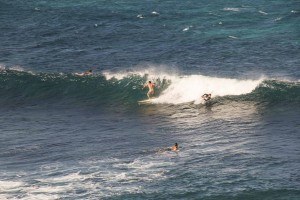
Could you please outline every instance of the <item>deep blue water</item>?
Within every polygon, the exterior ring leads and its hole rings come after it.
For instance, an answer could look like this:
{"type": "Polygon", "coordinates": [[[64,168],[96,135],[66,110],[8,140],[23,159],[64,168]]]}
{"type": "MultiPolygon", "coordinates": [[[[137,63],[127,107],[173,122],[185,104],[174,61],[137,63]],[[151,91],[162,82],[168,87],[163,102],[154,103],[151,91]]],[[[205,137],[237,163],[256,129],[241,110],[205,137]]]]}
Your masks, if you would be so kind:
{"type": "Polygon", "coordinates": [[[299,41],[300,31],[300,1],[257,1],[241,0],[232,2],[222,1],[155,1],[119,0],[115,1],[95,0],[41,1],[0,0],[0,199],[224,199],[300,199],[300,193],[300,56],[299,41]],[[138,105],[137,101],[146,99],[147,90],[141,88],[148,79],[156,83],[154,103],[147,105],[138,105]],[[205,93],[212,93],[212,100],[205,104],[200,97],[205,93]],[[80,77],[74,73],[93,69],[93,75],[80,77]],[[176,142],[180,145],[180,152],[165,151],[176,142]]]}

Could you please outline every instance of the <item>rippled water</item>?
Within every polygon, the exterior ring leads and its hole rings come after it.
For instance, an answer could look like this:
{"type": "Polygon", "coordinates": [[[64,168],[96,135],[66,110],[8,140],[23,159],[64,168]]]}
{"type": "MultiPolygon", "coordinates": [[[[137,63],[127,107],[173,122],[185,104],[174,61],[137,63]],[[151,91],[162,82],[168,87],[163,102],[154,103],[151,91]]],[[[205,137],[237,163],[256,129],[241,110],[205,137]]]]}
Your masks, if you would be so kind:
{"type": "Polygon", "coordinates": [[[2,0],[0,6],[0,199],[172,199],[300,199],[300,161],[299,142],[300,114],[299,33],[299,3],[295,1],[239,1],[233,2],[215,1],[211,2],[189,1],[67,1],[10,1],[2,0]],[[147,90],[141,88],[148,79],[156,83],[156,100],[150,105],[138,105],[138,101],[146,98],[147,90]],[[91,68],[94,75],[83,77],[76,76],[74,72],[81,72],[91,68]],[[203,93],[212,93],[212,100],[206,103],[200,98],[203,93]],[[176,141],[179,145],[180,152],[167,151],[176,141]]]}

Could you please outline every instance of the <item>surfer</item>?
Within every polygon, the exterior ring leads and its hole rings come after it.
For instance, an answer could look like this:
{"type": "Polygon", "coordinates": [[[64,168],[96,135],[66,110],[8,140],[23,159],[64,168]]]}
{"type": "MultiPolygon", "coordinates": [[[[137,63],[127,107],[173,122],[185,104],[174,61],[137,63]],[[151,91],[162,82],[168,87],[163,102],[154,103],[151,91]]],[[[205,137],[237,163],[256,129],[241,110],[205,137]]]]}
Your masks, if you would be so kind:
{"type": "Polygon", "coordinates": [[[75,73],[75,75],[82,76],[91,75],[93,73],[92,70],[92,69],[89,70],[82,73],[75,73]]]}
{"type": "Polygon", "coordinates": [[[178,151],[179,149],[178,143],[176,143],[171,147],[171,151],[178,151]]]}
{"type": "Polygon", "coordinates": [[[152,83],[151,81],[147,81],[149,82],[145,84],[143,88],[144,89],[146,87],[148,87],[149,91],[148,91],[147,95],[150,100],[151,97],[150,98],[150,94],[152,96],[153,94],[154,96],[154,91],[155,83],[152,83]]]}
{"type": "Polygon", "coordinates": [[[83,73],[83,75],[91,75],[92,73],[92,69],[89,70],[83,73]]]}
{"type": "Polygon", "coordinates": [[[176,152],[180,151],[179,150],[178,142],[177,144],[176,142],[173,146],[159,149],[157,152],[158,153],[163,153],[171,151],[176,152]]]}
{"type": "Polygon", "coordinates": [[[211,98],[211,94],[205,94],[203,96],[202,94],[202,98],[206,101],[209,101],[211,98]]]}

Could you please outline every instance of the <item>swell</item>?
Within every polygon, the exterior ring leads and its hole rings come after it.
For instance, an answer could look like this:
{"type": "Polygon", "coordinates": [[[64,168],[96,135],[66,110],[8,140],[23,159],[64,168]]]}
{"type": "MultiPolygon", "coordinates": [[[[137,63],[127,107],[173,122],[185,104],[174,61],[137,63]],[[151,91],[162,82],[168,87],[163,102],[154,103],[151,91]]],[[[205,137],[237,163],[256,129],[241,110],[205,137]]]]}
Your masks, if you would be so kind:
{"type": "Polygon", "coordinates": [[[100,74],[95,76],[81,77],[72,74],[52,73],[39,73],[35,74],[27,72],[23,72],[11,70],[5,70],[0,73],[0,102],[7,105],[12,104],[17,105],[15,104],[39,103],[49,103],[76,104],[95,105],[116,104],[124,102],[128,102],[129,103],[138,98],[140,93],[136,92],[135,86],[137,86],[141,80],[130,77],[125,78],[122,80],[118,80],[114,79],[107,81],[105,77],[100,74]]]}
{"type": "Polygon", "coordinates": [[[198,103],[202,93],[212,93],[213,97],[218,101],[250,101],[268,103],[272,104],[281,102],[296,103],[300,103],[300,83],[298,82],[271,80],[242,80],[210,77],[198,75],[182,76],[151,76],[146,73],[134,73],[112,76],[102,73],[84,77],[75,76],[74,74],[54,73],[33,73],[21,71],[9,70],[2,70],[0,73],[0,103],[3,105],[38,104],[54,104],[58,103],[65,104],[105,106],[122,105],[127,105],[136,106],[138,101],[146,98],[147,89],[142,89],[143,84],[148,80],[153,80],[156,84],[156,91],[157,103],[166,103],[170,104],[187,103],[191,102],[198,103]]]}

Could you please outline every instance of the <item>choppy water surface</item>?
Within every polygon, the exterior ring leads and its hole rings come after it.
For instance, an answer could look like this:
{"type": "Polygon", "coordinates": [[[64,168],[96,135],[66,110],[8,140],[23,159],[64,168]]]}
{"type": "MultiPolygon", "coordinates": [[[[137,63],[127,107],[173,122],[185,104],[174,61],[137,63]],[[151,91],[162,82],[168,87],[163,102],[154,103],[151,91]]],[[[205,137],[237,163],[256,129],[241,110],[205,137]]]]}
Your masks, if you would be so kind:
{"type": "Polygon", "coordinates": [[[231,2],[217,1],[211,2],[189,1],[50,1],[11,1],[1,0],[0,6],[0,199],[219,199],[300,199],[300,136],[299,29],[299,3],[295,1],[241,1],[231,2]],[[147,90],[141,88],[148,79],[156,83],[156,100],[150,105],[138,105],[138,101],[146,98],[147,90]],[[94,72],[92,76],[77,77],[74,72],[81,72],[91,68],[94,72]],[[181,151],[175,152],[165,150],[177,141],[181,151]],[[205,93],[212,93],[212,100],[206,103],[200,98],[205,93]]]}

